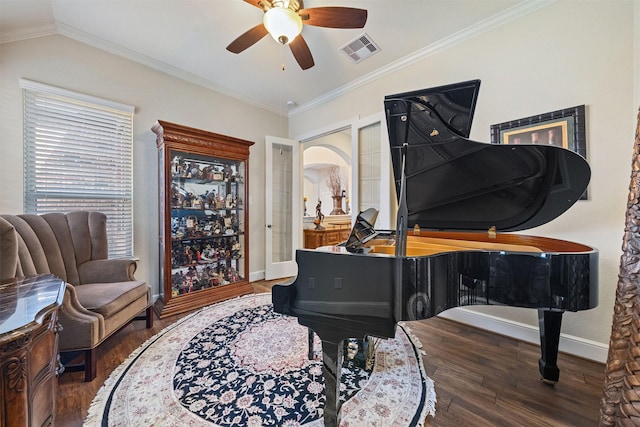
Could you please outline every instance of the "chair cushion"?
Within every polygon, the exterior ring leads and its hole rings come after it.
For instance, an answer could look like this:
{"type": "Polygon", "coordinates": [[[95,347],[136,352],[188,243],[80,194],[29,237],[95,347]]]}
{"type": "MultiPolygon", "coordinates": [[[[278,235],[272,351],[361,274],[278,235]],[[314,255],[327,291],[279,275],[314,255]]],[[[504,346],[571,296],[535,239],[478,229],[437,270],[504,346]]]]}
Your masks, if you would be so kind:
{"type": "Polygon", "coordinates": [[[78,300],[82,306],[107,318],[112,316],[133,302],[141,298],[147,298],[148,287],[144,281],[127,281],[125,282],[103,283],[95,283],[76,286],[75,288],[78,300]]]}

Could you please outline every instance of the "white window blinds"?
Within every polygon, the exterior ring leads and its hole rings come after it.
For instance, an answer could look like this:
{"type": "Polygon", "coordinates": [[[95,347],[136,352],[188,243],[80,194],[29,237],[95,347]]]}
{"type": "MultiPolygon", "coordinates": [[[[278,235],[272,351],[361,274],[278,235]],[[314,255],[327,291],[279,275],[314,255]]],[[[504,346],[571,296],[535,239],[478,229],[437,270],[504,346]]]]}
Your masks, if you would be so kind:
{"type": "Polygon", "coordinates": [[[132,171],[132,143],[133,107],[116,103],[21,79],[20,84],[23,89],[24,103],[24,138],[25,212],[38,214],[76,210],[100,211],[107,215],[107,231],[109,239],[109,258],[129,257],[133,256],[132,171]]]}

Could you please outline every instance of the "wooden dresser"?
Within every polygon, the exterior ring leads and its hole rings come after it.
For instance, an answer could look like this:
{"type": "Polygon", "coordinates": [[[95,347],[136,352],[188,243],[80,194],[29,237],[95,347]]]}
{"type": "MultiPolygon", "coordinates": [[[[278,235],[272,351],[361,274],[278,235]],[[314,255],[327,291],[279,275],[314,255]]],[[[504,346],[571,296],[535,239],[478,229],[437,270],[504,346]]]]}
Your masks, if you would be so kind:
{"type": "Polygon", "coordinates": [[[56,406],[57,378],[59,366],[58,357],[57,312],[63,300],[66,282],[52,275],[40,275],[10,280],[0,283],[0,367],[1,371],[0,386],[1,403],[0,408],[0,425],[4,427],[23,426],[37,427],[53,425],[56,406]]]}
{"type": "Polygon", "coordinates": [[[314,249],[323,246],[329,246],[336,245],[347,240],[351,230],[351,223],[337,223],[333,224],[329,224],[326,228],[320,230],[312,229],[303,229],[304,237],[304,248],[309,249],[314,249]]]}

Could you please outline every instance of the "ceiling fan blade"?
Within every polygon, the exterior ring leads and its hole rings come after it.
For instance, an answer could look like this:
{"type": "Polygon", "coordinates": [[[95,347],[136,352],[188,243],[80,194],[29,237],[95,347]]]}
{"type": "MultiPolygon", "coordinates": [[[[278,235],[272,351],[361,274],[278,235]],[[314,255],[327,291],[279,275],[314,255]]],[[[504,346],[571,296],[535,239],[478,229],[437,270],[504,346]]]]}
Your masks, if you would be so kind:
{"type": "Polygon", "coordinates": [[[367,20],[367,10],[354,8],[342,7],[314,7],[316,8],[302,9],[297,13],[302,17],[304,24],[322,27],[333,28],[363,28],[367,20]]]}
{"type": "Polygon", "coordinates": [[[266,4],[265,3],[270,7],[271,7],[271,3],[267,0],[243,0],[246,2],[254,6],[264,10],[264,8],[262,4],[266,4]]]}
{"type": "Polygon", "coordinates": [[[308,46],[302,35],[298,35],[289,45],[292,53],[300,66],[304,70],[308,69],[314,66],[314,61],[312,55],[308,46]]]}
{"type": "Polygon", "coordinates": [[[266,35],[268,34],[268,32],[262,23],[252,28],[241,35],[232,42],[225,48],[232,53],[240,53],[260,40],[266,35]]]}

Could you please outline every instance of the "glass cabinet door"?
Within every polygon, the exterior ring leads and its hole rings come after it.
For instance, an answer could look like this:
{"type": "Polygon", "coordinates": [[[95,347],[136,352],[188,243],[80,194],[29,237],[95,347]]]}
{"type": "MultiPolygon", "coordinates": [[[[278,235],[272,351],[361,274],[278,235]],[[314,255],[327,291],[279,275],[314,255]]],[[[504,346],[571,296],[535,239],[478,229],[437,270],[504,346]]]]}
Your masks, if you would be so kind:
{"type": "Polygon", "coordinates": [[[246,274],[244,270],[242,240],[244,233],[244,162],[230,160],[172,150],[171,155],[171,187],[170,191],[171,213],[171,267],[172,297],[204,289],[228,285],[243,280],[246,274]]]}

